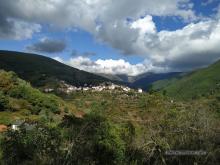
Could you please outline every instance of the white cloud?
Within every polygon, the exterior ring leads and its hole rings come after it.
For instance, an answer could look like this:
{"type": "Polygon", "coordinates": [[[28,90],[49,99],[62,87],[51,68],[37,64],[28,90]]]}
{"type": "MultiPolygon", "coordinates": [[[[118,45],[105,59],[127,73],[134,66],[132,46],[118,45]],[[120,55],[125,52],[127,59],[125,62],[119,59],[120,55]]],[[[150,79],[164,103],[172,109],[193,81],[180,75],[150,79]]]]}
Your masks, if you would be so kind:
{"type": "Polygon", "coordinates": [[[127,54],[138,54],[143,56],[147,58],[155,68],[162,67],[166,68],[167,70],[178,71],[185,71],[197,68],[206,66],[214,62],[220,58],[220,48],[218,45],[220,42],[220,22],[218,19],[214,20],[209,19],[209,20],[189,24],[183,28],[173,31],[166,31],[166,30],[158,32],[153,21],[149,15],[144,18],[142,18],[135,21],[128,28],[125,24],[121,24],[115,28],[111,28],[111,26],[107,26],[107,32],[102,29],[99,38],[103,38],[107,42],[108,42],[114,47],[121,50],[122,53],[127,54]],[[136,30],[140,31],[138,34],[136,30]]]}
{"type": "Polygon", "coordinates": [[[32,36],[33,34],[41,31],[41,25],[33,23],[28,23],[23,21],[11,19],[8,19],[4,20],[0,19],[0,24],[1,22],[0,29],[0,38],[7,39],[12,39],[17,40],[28,39],[32,38],[32,36]]]}
{"type": "Polygon", "coordinates": [[[117,60],[109,59],[104,60],[100,59],[93,61],[90,59],[86,57],[78,56],[80,57],[70,58],[70,59],[66,61],[59,57],[55,57],[54,59],[62,63],[64,63],[78,69],[94,73],[98,73],[111,74],[115,75],[116,74],[124,74],[132,76],[135,76],[145,72],[155,70],[159,72],[164,71],[164,69],[157,67],[159,68],[155,68],[146,61],[142,63],[134,64],[134,65],[122,59],[117,60]]]}
{"type": "Polygon", "coordinates": [[[188,25],[182,29],[174,31],[162,31],[152,36],[148,36],[147,35],[148,39],[141,39],[140,43],[141,42],[145,42],[145,47],[143,48],[144,52],[149,54],[148,58],[150,58],[154,66],[168,66],[173,69],[186,70],[205,66],[212,63],[220,58],[220,49],[218,45],[220,41],[220,21],[214,21],[210,20],[205,22],[193,23],[188,25]]]}
{"type": "MultiPolygon", "coordinates": [[[[207,65],[218,59],[220,55],[220,52],[218,44],[220,39],[219,20],[220,16],[212,20],[199,20],[193,10],[193,5],[190,0],[129,0],[122,0],[118,1],[108,0],[22,0],[17,1],[12,0],[0,1],[0,21],[1,25],[8,25],[6,19],[13,18],[13,20],[22,20],[28,25],[34,22],[35,24],[47,24],[67,28],[80,28],[92,34],[98,41],[103,42],[118,50],[125,55],[135,54],[140,55],[148,59],[148,64],[151,68],[156,69],[163,67],[169,70],[186,70],[207,65]],[[173,31],[158,31],[152,18],[153,16],[170,17],[178,17],[190,24],[183,28],[173,31]],[[197,23],[192,22],[197,19],[197,23]],[[131,21],[127,21],[128,17],[131,21]]],[[[25,33],[25,36],[20,36],[15,38],[26,38],[31,36],[34,31],[39,31],[35,29],[25,33]]],[[[136,74],[135,68],[128,74],[136,74]]],[[[127,67],[127,64],[121,62],[119,65],[127,67]]],[[[29,28],[22,28],[25,26],[20,26],[23,30],[29,28]]],[[[24,35],[21,32],[16,34],[24,35]]],[[[87,63],[92,62],[87,59],[87,63]]],[[[98,66],[103,66],[95,62],[98,66]]],[[[148,66],[145,70],[150,70],[148,66]]],[[[78,64],[73,62],[74,66],[78,64]]],[[[4,30],[8,28],[1,28],[4,30]]]]}
{"type": "Polygon", "coordinates": [[[153,21],[152,20],[152,16],[146,15],[148,16],[146,16],[143,18],[137,20],[133,22],[132,21],[131,28],[138,29],[140,31],[141,35],[144,35],[146,33],[155,33],[156,31],[156,27],[153,21]]]}
{"type": "Polygon", "coordinates": [[[46,0],[21,0],[17,1],[11,0],[5,1],[0,1],[0,16],[5,19],[9,18],[20,19],[27,22],[45,23],[51,25],[55,25],[60,27],[64,27],[71,28],[77,27],[87,31],[93,34],[95,33],[98,25],[100,23],[106,26],[110,25],[113,26],[117,23],[121,23],[129,17],[135,20],[139,18],[144,15],[167,16],[178,16],[186,20],[192,20],[197,18],[194,13],[188,4],[189,0],[153,0],[136,0],[138,1],[130,0],[122,0],[118,1],[108,0],[46,0]],[[185,5],[184,10],[183,5],[185,5]]]}
{"type": "Polygon", "coordinates": [[[58,57],[54,57],[53,59],[59,62],[64,63],[64,60],[62,58],[58,57]]]}

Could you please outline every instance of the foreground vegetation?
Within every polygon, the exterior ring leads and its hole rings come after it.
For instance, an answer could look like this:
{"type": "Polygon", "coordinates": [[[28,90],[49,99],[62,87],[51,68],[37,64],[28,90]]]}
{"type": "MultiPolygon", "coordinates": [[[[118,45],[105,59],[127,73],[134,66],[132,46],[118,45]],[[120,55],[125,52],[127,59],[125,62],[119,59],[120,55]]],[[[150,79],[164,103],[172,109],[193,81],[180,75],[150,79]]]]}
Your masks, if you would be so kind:
{"type": "Polygon", "coordinates": [[[0,71],[0,118],[1,124],[9,125],[16,119],[25,119],[26,123],[22,124],[20,130],[16,131],[10,130],[1,134],[1,164],[19,164],[66,165],[77,164],[81,165],[94,164],[117,164],[121,165],[128,164],[132,165],[147,164],[178,164],[182,165],[189,164],[200,164],[209,165],[218,164],[220,160],[220,136],[219,132],[220,128],[220,111],[219,96],[215,94],[195,100],[186,101],[176,101],[169,98],[158,93],[147,93],[139,94],[132,92],[128,93],[106,92],[77,92],[67,96],[62,99],[56,96],[43,94],[38,90],[31,87],[31,85],[20,79],[12,72],[8,72],[0,71]],[[177,150],[204,151],[206,154],[198,155],[187,155],[183,156],[173,155],[167,155],[166,152],[171,150],[177,150]],[[26,124],[32,127],[27,128],[26,124]]]}
{"type": "Polygon", "coordinates": [[[35,120],[57,116],[58,117],[63,116],[64,110],[69,108],[71,111],[70,105],[66,104],[62,99],[54,95],[47,95],[34,88],[28,83],[18,77],[14,72],[10,72],[0,71],[0,120],[1,124],[5,124],[7,125],[11,124],[13,120],[20,119],[35,120]]]}

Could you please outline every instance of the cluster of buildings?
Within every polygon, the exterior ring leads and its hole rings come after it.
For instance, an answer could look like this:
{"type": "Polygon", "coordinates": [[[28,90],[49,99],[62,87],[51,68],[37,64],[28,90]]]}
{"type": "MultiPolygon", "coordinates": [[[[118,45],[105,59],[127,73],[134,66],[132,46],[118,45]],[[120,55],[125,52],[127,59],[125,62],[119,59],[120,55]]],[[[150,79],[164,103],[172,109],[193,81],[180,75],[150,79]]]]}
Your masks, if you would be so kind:
{"type": "Polygon", "coordinates": [[[14,120],[16,121],[12,122],[13,123],[9,125],[5,125],[1,124],[0,127],[0,133],[5,132],[10,129],[14,131],[16,131],[20,130],[21,126],[23,126],[23,128],[27,130],[31,130],[35,128],[37,125],[36,123],[29,123],[24,120],[14,120]]]}
{"type": "MultiPolygon", "coordinates": [[[[73,86],[64,82],[65,81],[61,81],[60,83],[60,87],[55,90],[59,90],[57,91],[62,92],[69,94],[78,91],[90,91],[94,92],[109,91],[114,91],[129,92],[133,90],[134,92],[134,90],[126,86],[121,85],[117,85],[113,83],[103,83],[99,85],[95,86],[84,84],[84,86],[83,87],[79,87],[73,86]]],[[[45,87],[44,92],[49,93],[54,91],[54,89],[50,88],[46,88],[45,87]]],[[[143,91],[142,89],[138,89],[137,91],[138,93],[142,93],[143,91]]]]}

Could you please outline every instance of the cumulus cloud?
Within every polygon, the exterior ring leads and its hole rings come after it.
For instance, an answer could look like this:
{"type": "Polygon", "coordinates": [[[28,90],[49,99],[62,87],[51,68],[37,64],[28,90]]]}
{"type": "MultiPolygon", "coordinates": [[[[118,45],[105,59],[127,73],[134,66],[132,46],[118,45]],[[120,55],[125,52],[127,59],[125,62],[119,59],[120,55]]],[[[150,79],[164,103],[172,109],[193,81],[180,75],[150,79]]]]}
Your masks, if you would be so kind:
{"type": "Polygon", "coordinates": [[[54,25],[62,27],[77,27],[92,33],[94,33],[97,28],[97,24],[114,24],[118,22],[122,22],[128,18],[136,19],[146,14],[150,15],[163,16],[178,16],[185,20],[192,20],[196,17],[189,4],[189,0],[153,0],[137,0],[139,1],[127,0],[114,1],[110,0],[43,0],[21,0],[17,1],[11,0],[6,1],[2,0],[0,2],[0,15],[5,21],[9,18],[18,19],[31,23],[31,22],[44,23],[51,25],[54,25]]]}
{"type": "Polygon", "coordinates": [[[40,32],[41,30],[41,25],[37,23],[32,22],[28,22],[25,20],[13,17],[12,15],[16,15],[16,8],[13,3],[12,1],[3,1],[1,0],[0,3],[0,39],[12,39],[17,40],[28,39],[32,38],[32,35],[37,32],[40,32]]]}
{"type": "Polygon", "coordinates": [[[55,57],[54,59],[60,62],[71,66],[78,69],[95,73],[100,73],[117,75],[118,74],[125,74],[131,76],[135,76],[147,72],[145,71],[150,71],[165,72],[164,68],[156,67],[158,68],[156,68],[146,61],[145,61],[142,63],[135,64],[131,64],[128,62],[122,59],[117,60],[109,59],[104,60],[100,59],[93,61],[90,59],[86,57],[78,56],[80,57],[70,58],[70,59],[66,61],[59,57],[55,57]]]}
{"type": "Polygon", "coordinates": [[[138,54],[143,56],[147,58],[155,68],[160,67],[168,68],[168,70],[177,71],[186,71],[201,67],[207,66],[220,58],[220,50],[218,44],[220,41],[220,23],[219,19],[202,21],[195,23],[191,23],[184,27],[184,28],[173,31],[166,31],[166,30],[158,32],[154,23],[151,16],[146,16],[146,17],[138,19],[128,24],[130,29],[129,29],[124,25],[117,29],[112,29],[108,26],[108,30],[102,34],[102,38],[109,42],[116,48],[121,49],[121,52],[125,54],[138,54]],[[112,33],[116,35],[112,38],[112,33]],[[138,29],[138,33],[134,31],[138,29]]]}
{"type": "Polygon", "coordinates": [[[25,22],[12,19],[7,19],[0,17],[0,38],[5,39],[12,39],[17,40],[28,39],[32,38],[32,35],[37,32],[40,32],[41,30],[41,26],[38,24],[32,24],[25,22]]]}
{"type": "Polygon", "coordinates": [[[191,69],[205,66],[212,63],[220,58],[220,50],[218,44],[220,41],[220,22],[213,20],[206,21],[197,23],[192,23],[188,25],[182,29],[174,31],[162,31],[150,36],[148,34],[147,39],[140,38],[141,42],[145,43],[144,51],[151,55],[148,56],[151,60],[154,66],[166,66],[172,69],[187,70],[191,69]]]}
{"type": "MultiPolygon", "coordinates": [[[[121,0],[119,1],[105,0],[21,0],[17,1],[11,0],[4,1],[0,0],[0,13],[2,25],[0,24],[0,38],[6,33],[1,33],[8,30],[7,34],[12,34],[11,31],[15,26],[15,22],[22,21],[27,25],[38,24],[45,24],[67,28],[79,28],[92,34],[99,42],[103,42],[116,49],[126,55],[141,55],[147,59],[148,65],[155,69],[163,67],[169,70],[180,70],[182,71],[205,66],[219,59],[220,52],[218,44],[220,36],[219,23],[220,15],[214,19],[200,20],[195,14],[193,10],[193,3],[189,0],[136,0],[121,0]],[[153,20],[153,16],[168,17],[178,17],[189,24],[183,28],[173,31],[158,31],[153,20]],[[14,23],[10,23],[9,19],[14,20],[14,23]]],[[[42,42],[34,44],[31,48],[41,52],[42,42]]],[[[30,30],[27,36],[31,36],[34,30],[30,30]]],[[[100,66],[102,64],[94,63],[100,66]]],[[[150,69],[147,66],[146,71],[150,69]]],[[[120,65],[125,66],[122,62],[120,65]]],[[[90,62],[87,59],[87,64],[90,62]]]]}
{"type": "Polygon", "coordinates": [[[143,18],[137,20],[133,22],[132,21],[131,28],[135,29],[139,29],[139,30],[142,36],[143,35],[146,33],[155,33],[156,31],[156,27],[153,21],[152,20],[152,16],[146,15],[148,16],[146,16],[143,18]]]}
{"type": "Polygon", "coordinates": [[[39,41],[40,42],[35,43],[32,45],[27,46],[26,49],[29,51],[37,52],[48,53],[58,53],[64,51],[65,47],[66,49],[66,45],[65,41],[52,39],[46,38],[44,38],[39,41]]]}

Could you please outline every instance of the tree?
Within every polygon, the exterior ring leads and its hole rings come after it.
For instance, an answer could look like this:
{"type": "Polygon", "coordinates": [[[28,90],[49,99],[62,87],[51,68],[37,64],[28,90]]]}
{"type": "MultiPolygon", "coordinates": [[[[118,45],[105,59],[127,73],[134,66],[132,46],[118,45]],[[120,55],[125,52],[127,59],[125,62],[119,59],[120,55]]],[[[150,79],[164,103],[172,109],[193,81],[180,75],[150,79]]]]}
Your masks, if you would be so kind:
{"type": "Polygon", "coordinates": [[[2,157],[3,162],[8,165],[23,164],[29,164],[56,165],[61,164],[62,154],[60,150],[61,141],[60,134],[58,130],[54,128],[50,128],[43,126],[37,126],[31,130],[27,130],[25,126],[23,125],[19,131],[13,131],[9,130],[6,134],[1,144],[1,148],[3,152],[2,157]]]}
{"type": "Polygon", "coordinates": [[[0,91],[0,111],[4,111],[9,109],[9,98],[3,94],[4,93],[0,91]]]}
{"type": "Polygon", "coordinates": [[[110,164],[112,165],[117,164],[121,164],[125,159],[125,144],[120,135],[119,131],[114,124],[108,121],[102,116],[99,114],[93,113],[83,117],[85,119],[80,119],[73,117],[67,117],[63,124],[70,128],[69,131],[70,144],[68,144],[68,149],[65,158],[64,164],[101,164],[99,165],[106,164],[110,164]]]}

